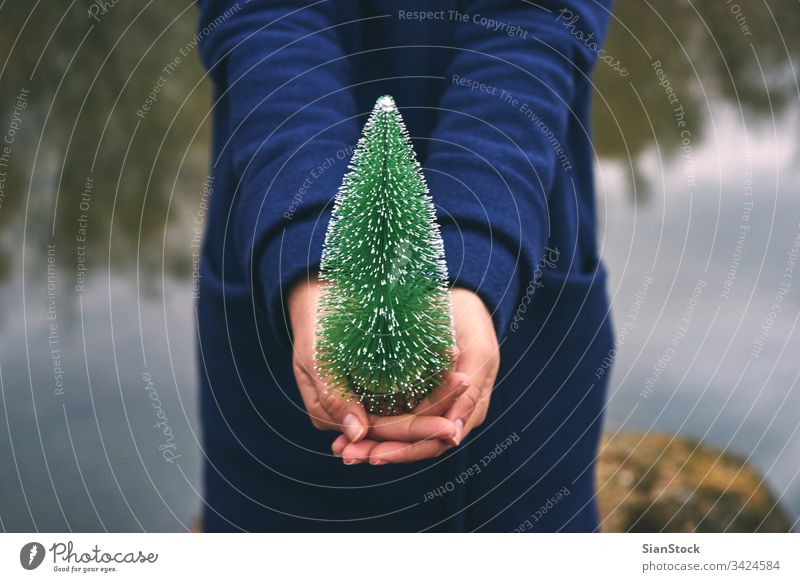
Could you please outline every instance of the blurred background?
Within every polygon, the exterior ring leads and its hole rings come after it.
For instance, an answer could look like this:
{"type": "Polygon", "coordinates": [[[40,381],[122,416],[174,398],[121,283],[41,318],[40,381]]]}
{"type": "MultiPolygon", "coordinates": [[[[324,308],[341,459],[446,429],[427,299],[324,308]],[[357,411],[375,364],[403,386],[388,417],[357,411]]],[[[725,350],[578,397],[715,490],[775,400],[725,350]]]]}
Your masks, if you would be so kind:
{"type": "MultiPolygon", "coordinates": [[[[192,2],[0,2],[0,330],[0,529],[7,531],[181,531],[190,527],[202,500],[194,341],[193,269],[199,249],[196,228],[203,227],[209,141],[210,91],[196,53],[196,9],[192,2]]],[[[679,0],[661,3],[618,2],[605,51],[616,63],[597,64],[594,127],[602,256],[608,268],[617,340],[598,483],[605,530],[738,531],[797,529],[800,516],[800,394],[798,376],[800,297],[800,211],[798,155],[800,91],[795,63],[800,57],[800,4],[795,1],[679,0]]]]}

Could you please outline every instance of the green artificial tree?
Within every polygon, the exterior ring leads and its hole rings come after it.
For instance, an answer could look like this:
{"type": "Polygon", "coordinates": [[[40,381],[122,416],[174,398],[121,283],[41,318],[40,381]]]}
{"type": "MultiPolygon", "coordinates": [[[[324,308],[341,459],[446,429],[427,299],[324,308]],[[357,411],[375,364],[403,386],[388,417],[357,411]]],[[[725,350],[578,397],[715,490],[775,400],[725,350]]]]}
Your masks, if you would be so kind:
{"type": "Polygon", "coordinates": [[[325,282],[319,303],[316,348],[317,370],[330,387],[341,390],[346,397],[357,397],[371,414],[392,415],[411,410],[440,384],[452,361],[454,340],[444,249],[435,214],[435,209],[404,123],[392,97],[386,95],[378,99],[366,124],[336,198],[324,245],[319,278],[325,282]]]}

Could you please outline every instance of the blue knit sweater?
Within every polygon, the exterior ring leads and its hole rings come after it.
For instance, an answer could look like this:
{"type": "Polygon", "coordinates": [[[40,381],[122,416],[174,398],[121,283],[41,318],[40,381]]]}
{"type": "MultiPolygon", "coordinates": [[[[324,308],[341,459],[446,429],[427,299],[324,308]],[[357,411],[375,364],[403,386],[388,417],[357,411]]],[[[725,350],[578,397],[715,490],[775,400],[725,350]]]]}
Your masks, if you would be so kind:
{"type": "Polygon", "coordinates": [[[549,240],[569,262],[560,268],[574,271],[594,269],[596,263],[592,165],[588,118],[592,70],[607,22],[609,2],[573,1],[527,3],[523,1],[427,2],[420,1],[318,2],[304,8],[301,2],[209,0],[201,3],[201,54],[217,87],[215,151],[217,206],[224,207],[208,230],[207,258],[219,266],[225,241],[235,247],[236,268],[254,281],[272,322],[283,322],[281,293],[318,263],[332,199],[341,182],[349,156],[375,99],[383,93],[393,94],[408,125],[443,226],[445,249],[453,282],[477,291],[493,310],[498,335],[503,335],[549,240]]]}
{"type": "MultiPolygon", "coordinates": [[[[281,387],[286,399],[293,400],[286,314],[286,295],[293,283],[308,276],[318,265],[333,198],[346,171],[350,155],[377,96],[392,94],[408,126],[439,216],[451,283],[475,290],[490,307],[499,339],[530,343],[549,316],[572,319],[572,326],[551,332],[550,342],[581,330],[578,348],[607,335],[602,270],[597,251],[589,118],[592,69],[600,56],[611,0],[335,1],[200,0],[199,49],[214,85],[213,192],[202,259],[200,348],[207,436],[216,432],[254,434],[273,422],[263,410],[280,404],[261,402],[246,385],[254,377],[281,387]],[[551,301],[539,296],[543,269],[560,281],[551,301]],[[589,308],[603,317],[589,318],[584,304],[593,284],[599,290],[589,308]],[[242,384],[239,397],[219,384],[242,384]],[[251,343],[261,346],[250,357],[242,354],[251,343]],[[248,407],[259,413],[245,422],[248,407]]],[[[573,369],[583,353],[558,355],[563,370],[573,369]]],[[[296,437],[323,449],[327,444],[309,432],[296,437]]]]}

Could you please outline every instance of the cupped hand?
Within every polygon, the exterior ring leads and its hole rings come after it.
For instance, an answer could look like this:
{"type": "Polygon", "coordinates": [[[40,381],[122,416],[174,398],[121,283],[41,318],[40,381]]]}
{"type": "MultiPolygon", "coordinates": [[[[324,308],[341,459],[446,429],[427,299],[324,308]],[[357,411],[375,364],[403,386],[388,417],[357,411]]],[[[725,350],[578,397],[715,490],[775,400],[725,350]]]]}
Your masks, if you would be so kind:
{"type": "Polygon", "coordinates": [[[455,371],[449,374],[444,385],[434,396],[441,392],[442,396],[434,399],[433,403],[419,405],[412,414],[395,417],[375,417],[378,427],[390,426],[401,417],[412,417],[411,421],[404,419],[408,426],[413,426],[415,416],[420,424],[430,422],[425,417],[441,414],[444,420],[452,422],[455,432],[451,438],[434,438],[422,432],[423,439],[408,431],[405,438],[395,438],[372,428],[366,438],[355,441],[345,432],[332,443],[333,454],[341,456],[346,464],[369,462],[374,465],[412,462],[438,456],[457,444],[485,420],[494,383],[499,367],[499,348],[491,316],[482,300],[474,292],[456,287],[451,293],[451,298],[455,329],[456,348],[455,371]]]}
{"type": "MultiPolygon", "coordinates": [[[[418,405],[413,413],[384,417],[368,414],[360,402],[351,395],[327,386],[319,376],[314,365],[316,326],[316,310],[320,293],[324,284],[315,279],[298,283],[291,291],[288,302],[293,344],[293,369],[303,402],[312,424],[316,429],[341,431],[349,445],[373,446],[379,443],[388,444],[403,442],[431,450],[433,444],[445,443],[449,448],[460,441],[459,417],[452,413],[455,405],[471,388],[467,375],[460,373],[449,373],[442,387],[418,405]]],[[[344,457],[346,463],[355,457],[344,457]]]]}

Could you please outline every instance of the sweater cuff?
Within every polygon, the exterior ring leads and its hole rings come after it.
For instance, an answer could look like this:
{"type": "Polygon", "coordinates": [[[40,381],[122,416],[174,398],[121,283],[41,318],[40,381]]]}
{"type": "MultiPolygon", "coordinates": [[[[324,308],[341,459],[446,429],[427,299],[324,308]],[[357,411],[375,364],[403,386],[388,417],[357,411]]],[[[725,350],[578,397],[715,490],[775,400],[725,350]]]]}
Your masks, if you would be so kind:
{"type": "Polygon", "coordinates": [[[483,300],[491,314],[498,340],[505,336],[512,316],[521,293],[521,280],[517,254],[505,243],[492,238],[489,234],[473,228],[461,228],[456,224],[451,223],[442,227],[441,231],[444,245],[450,283],[454,286],[466,288],[474,292],[483,300]]]}
{"type": "MultiPolygon", "coordinates": [[[[486,233],[470,228],[465,229],[451,223],[441,228],[448,270],[449,282],[453,286],[466,288],[474,292],[483,300],[490,312],[499,339],[505,334],[521,293],[521,280],[517,263],[517,256],[507,244],[493,239],[486,233]]],[[[288,294],[296,283],[317,276],[322,250],[331,211],[326,209],[313,219],[291,223],[266,246],[259,262],[259,285],[256,291],[263,297],[267,320],[277,339],[285,346],[290,346],[291,329],[288,311],[288,294]]]]}
{"type": "Polygon", "coordinates": [[[545,221],[535,218],[547,216],[543,194],[514,174],[500,175],[496,170],[458,155],[442,153],[427,161],[426,179],[441,225],[450,279],[454,285],[468,288],[478,294],[490,310],[499,341],[507,335],[512,317],[524,295],[524,288],[531,279],[536,264],[544,250],[546,240],[545,221]],[[528,218],[523,222],[520,215],[524,213],[528,218]]]}
{"type": "MultiPolygon", "coordinates": [[[[441,227],[448,273],[449,283],[453,286],[466,288],[474,292],[483,300],[491,314],[498,340],[505,335],[519,299],[523,295],[521,251],[500,237],[473,225],[463,226],[456,222],[449,221],[441,227]]],[[[332,209],[328,206],[289,222],[264,248],[258,261],[259,268],[256,292],[263,298],[267,321],[279,341],[288,347],[291,331],[288,309],[288,295],[295,284],[317,275],[321,259],[322,249],[332,209]]]]}

